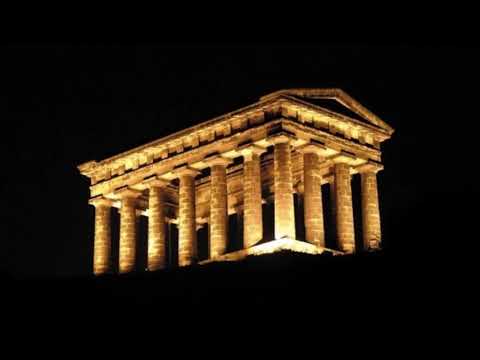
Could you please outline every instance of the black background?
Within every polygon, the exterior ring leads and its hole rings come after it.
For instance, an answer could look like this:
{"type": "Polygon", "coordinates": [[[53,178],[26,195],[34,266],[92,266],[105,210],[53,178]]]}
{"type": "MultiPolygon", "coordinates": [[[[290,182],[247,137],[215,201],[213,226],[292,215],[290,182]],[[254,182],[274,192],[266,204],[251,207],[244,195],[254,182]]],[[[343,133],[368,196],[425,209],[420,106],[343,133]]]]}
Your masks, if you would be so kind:
{"type": "MultiPolygon", "coordinates": [[[[375,284],[383,289],[391,283],[406,285],[404,295],[439,304],[456,304],[459,308],[473,299],[463,291],[474,286],[478,229],[477,144],[479,119],[477,115],[480,49],[472,47],[400,44],[385,46],[366,44],[263,43],[259,44],[199,44],[145,44],[136,46],[119,44],[22,44],[3,47],[0,103],[2,171],[0,204],[2,220],[0,262],[6,279],[64,279],[67,284],[89,276],[92,266],[93,208],[88,205],[88,180],[80,175],[75,166],[90,160],[99,160],[257,101],[260,96],[283,88],[304,87],[337,87],[343,89],[384,120],[396,130],[391,139],[382,145],[384,169],[378,176],[385,251],[381,256],[358,260],[363,274],[354,279],[375,284]]],[[[322,274],[310,269],[309,279],[322,274]]],[[[305,295],[301,300],[310,303],[311,299],[305,295]]]]}

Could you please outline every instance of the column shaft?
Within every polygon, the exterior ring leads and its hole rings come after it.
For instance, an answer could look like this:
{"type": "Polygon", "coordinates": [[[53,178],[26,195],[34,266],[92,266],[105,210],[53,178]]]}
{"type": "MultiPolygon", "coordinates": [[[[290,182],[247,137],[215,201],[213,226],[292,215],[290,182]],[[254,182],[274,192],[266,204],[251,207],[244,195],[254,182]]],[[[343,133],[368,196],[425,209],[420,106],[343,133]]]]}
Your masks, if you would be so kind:
{"type": "Polygon", "coordinates": [[[337,238],[339,249],[348,253],[353,253],[355,249],[354,229],[351,186],[350,165],[343,163],[337,163],[335,166],[335,195],[334,193],[335,201],[336,227],[337,233],[337,238]]]}
{"type": "Polygon", "coordinates": [[[106,205],[97,205],[95,208],[95,226],[94,249],[94,259],[93,268],[94,274],[103,274],[111,271],[111,207],[106,205]]]}
{"type": "Polygon", "coordinates": [[[132,198],[124,198],[121,200],[120,219],[120,223],[119,268],[119,273],[124,273],[133,271],[135,267],[136,251],[136,242],[137,224],[135,203],[136,205],[136,199],[132,198]]]}
{"type": "Polygon", "coordinates": [[[157,186],[152,186],[149,190],[149,207],[148,230],[148,267],[149,271],[153,271],[161,269],[165,267],[166,255],[166,230],[165,215],[164,192],[164,188],[157,186]]]}
{"type": "Polygon", "coordinates": [[[380,247],[381,231],[379,205],[377,183],[376,172],[365,172],[361,174],[362,208],[363,234],[363,243],[364,249],[377,249],[380,247]]]}
{"type": "Polygon", "coordinates": [[[211,186],[210,209],[210,258],[214,258],[225,253],[227,245],[228,224],[227,203],[227,190],[226,165],[213,165],[211,168],[211,186]]]}
{"type": "Polygon", "coordinates": [[[262,198],[261,179],[261,173],[260,156],[256,154],[252,154],[250,158],[245,157],[244,166],[244,187],[243,200],[244,204],[243,221],[244,247],[247,248],[253,246],[263,238],[262,198]]]}
{"type": "Polygon", "coordinates": [[[287,141],[282,143],[276,143],[274,149],[274,192],[275,202],[274,206],[275,216],[275,239],[280,239],[284,237],[295,239],[295,222],[293,196],[292,172],[291,165],[291,152],[290,145],[287,141]]]}
{"type": "Polygon", "coordinates": [[[179,266],[183,266],[190,265],[197,255],[196,215],[195,208],[195,181],[194,176],[190,175],[180,175],[179,196],[179,243],[178,247],[179,249],[178,260],[179,266]]]}
{"type": "Polygon", "coordinates": [[[319,166],[319,156],[314,153],[304,153],[304,213],[306,237],[307,241],[318,246],[325,246],[324,225],[322,200],[321,185],[321,176],[319,166]]]}

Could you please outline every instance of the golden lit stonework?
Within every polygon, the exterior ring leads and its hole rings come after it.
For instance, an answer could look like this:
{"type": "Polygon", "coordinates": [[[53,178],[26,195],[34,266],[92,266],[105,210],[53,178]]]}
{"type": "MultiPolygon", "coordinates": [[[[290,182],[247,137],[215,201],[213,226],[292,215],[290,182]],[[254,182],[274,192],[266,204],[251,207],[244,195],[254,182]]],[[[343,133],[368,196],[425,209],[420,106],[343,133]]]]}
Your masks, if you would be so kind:
{"type": "Polygon", "coordinates": [[[96,207],[93,270],[95,274],[112,272],[111,208],[118,208],[120,215],[119,272],[130,272],[135,268],[138,216],[148,216],[147,269],[156,270],[167,267],[167,253],[179,266],[222,260],[238,260],[247,256],[286,250],[315,254],[329,252],[335,255],[352,253],[359,250],[380,249],[381,236],[380,215],[376,173],[382,170],[380,144],[391,136],[395,130],[340,89],[290,89],[278,91],[263,97],[256,103],[101,161],[90,161],[79,166],[80,173],[91,179],[90,203],[96,207]],[[326,247],[326,210],[322,199],[328,190],[336,237],[334,246],[326,247]],[[351,180],[356,173],[361,177],[361,203],[362,219],[354,219],[351,180]],[[208,257],[201,259],[199,255],[199,230],[208,228],[208,257]],[[362,249],[356,249],[354,221],[361,221],[363,234],[362,249]],[[231,249],[232,233],[244,240],[241,248],[231,249]],[[228,227],[233,216],[238,229],[235,233],[228,227]],[[169,247],[176,236],[177,244],[175,257],[169,247]],[[173,225],[178,227],[178,234],[172,230],[173,225]]]}

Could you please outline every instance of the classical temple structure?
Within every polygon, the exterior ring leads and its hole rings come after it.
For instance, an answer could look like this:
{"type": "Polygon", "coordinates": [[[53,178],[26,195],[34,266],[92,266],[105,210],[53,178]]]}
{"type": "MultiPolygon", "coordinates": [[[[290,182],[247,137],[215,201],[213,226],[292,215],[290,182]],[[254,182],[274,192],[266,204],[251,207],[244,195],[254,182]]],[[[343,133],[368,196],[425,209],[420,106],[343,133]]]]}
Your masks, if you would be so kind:
{"type": "Polygon", "coordinates": [[[93,273],[98,274],[113,272],[113,254],[118,258],[118,272],[123,273],[133,271],[136,265],[139,217],[147,217],[148,238],[146,247],[147,267],[151,271],[174,265],[183,266],[198,262],[240,259],[251,254],[261,254],[285,249],[315,254],[326,251],[341,255],[361,250],[380,249],[381,229],[376,173],[382,169],[380,145],[392,135],[393,129],[342,90],[316,88],[281,90],[262,97],[258,102],[101,161],[90,161],[78,166],[79,171],[91,180],[89,203],[95,207],[95,223],[93,273]],[[351,180],[357,173],[361,178],[361,219],[354,219],[351,180]],[[112,250],[111,208],[117,208],[120,214],[119,242],[116,255],[112,250]],[[362,239],[355,240],[354,222],[361,221],[362,239]],[[199,234],[203,231],[203,244],[203,260],[199,254],[199,234]],[[333,240],[327,244],[326,232],[333,234],[333,240]],[[230,242],[241,239],[235,248],[230,242]]]}

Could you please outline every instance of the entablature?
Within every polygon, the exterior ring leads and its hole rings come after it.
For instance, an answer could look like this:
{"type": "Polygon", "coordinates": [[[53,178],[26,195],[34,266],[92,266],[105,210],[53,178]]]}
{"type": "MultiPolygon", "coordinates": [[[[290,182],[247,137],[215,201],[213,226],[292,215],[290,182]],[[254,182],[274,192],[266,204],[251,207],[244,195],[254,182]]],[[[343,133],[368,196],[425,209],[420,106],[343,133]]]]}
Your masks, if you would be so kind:
{"type": "Polygon", "coordinates": [[[233,135],[214,143],[205,145],[173,157],[144,166],[133,171],[90,186],[92,197],[112,192],[123,186],[133,186],[151,176],[158,175],[163,175],[166,180],[174,179],[175,175],[168,178],[168,174],[173,173],[176,168],[187,164],[193,168],[201,170],[207,166],[204,160],[214,154],[223,154],[228,158],[242,157],[242,152],[238,150],[243,148],[242,144],[253,144],[262,148],[266,148],[272,145],[272,137],[277,135],[281,132],[286,132],[294,138],[292,144],[296,147],[312,141],[321,144],[326,148],[326,157],[331,156],[343,150],[354,154],[358,157],[368,160],[380,161],[380,151],[363,145],[353,143],[324,131],[285,119],[279,119],[250,129],[240,134],[233,135]]]}

